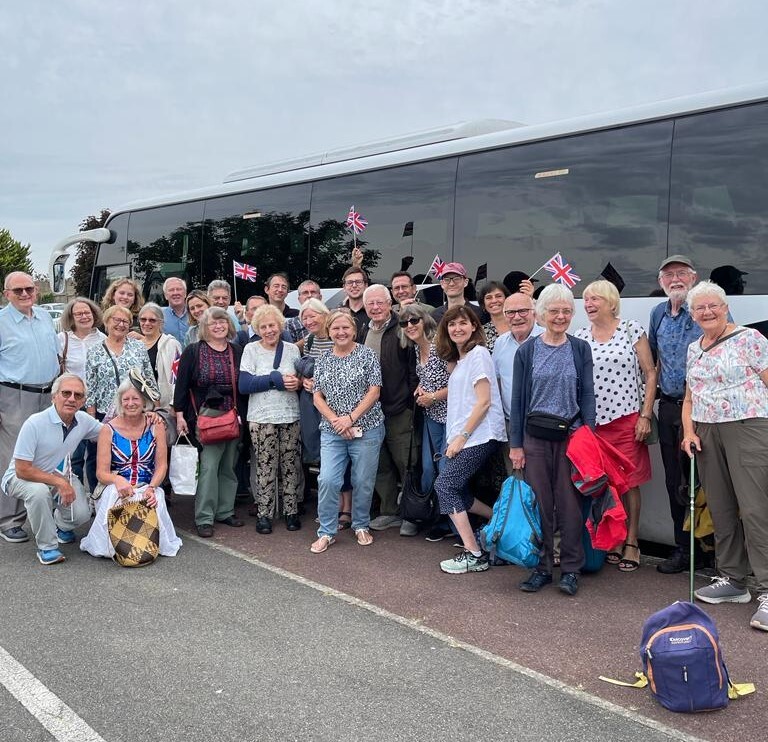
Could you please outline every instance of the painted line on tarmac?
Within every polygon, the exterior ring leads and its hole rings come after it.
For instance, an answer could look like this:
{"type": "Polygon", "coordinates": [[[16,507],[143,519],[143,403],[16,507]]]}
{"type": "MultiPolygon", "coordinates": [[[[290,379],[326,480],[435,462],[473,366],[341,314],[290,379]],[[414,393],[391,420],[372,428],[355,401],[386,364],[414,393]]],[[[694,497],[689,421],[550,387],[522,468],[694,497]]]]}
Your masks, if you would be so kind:
{"type": "Polygon", "coordinates": [[[501,666],[584,702],[652,729],[673,739],[685,742],[707,742],[702,739],[591,694],[493,653],[426,626],[413,619],[407,618],[331,587],[276,566],[222,544],[201,538],[191,532],[179,530],[185,537],[211,548],[247,562],[253,565],[329,596],[426,635],[451,647],[461,649],[491,663],[501,666]]]}
{"type": "Polygon", "coordinates": [[[58,742],[106,742],[103,738],[68,706],[4,649],[0,646],[0,682],[58,742]]]}

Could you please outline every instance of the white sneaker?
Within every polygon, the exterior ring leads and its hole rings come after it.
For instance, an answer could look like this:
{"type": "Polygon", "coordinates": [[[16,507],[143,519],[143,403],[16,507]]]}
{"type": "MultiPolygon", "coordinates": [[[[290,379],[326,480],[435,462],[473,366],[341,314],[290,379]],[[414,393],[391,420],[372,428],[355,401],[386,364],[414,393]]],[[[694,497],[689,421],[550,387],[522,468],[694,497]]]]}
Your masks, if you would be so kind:
{"type": "Polygon", "coordinates": [[[750,622],[750,626],[759,630],[768,631],[768,593],[765,593],[758,596],[758,609],[753,615],[750,622]]]}
{"type": "Polygon", "coordinates": [[[370,522],[369,526],[372,530],[381,531],[393,527],[400,527],[403,523],[402,519],[395,515],[379,515],[370,522]]]}

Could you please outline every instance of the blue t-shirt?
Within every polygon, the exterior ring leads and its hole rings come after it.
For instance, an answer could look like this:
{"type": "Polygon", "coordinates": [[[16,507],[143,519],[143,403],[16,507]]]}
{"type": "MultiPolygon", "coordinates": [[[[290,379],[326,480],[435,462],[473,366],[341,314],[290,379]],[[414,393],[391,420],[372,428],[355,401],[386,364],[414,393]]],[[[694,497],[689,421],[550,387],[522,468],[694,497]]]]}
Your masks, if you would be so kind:
{"type": "Polygon", "coordinates": [[[570,419],[576,416],[579,411],[578,403],[577,376],[571,343],[566,342],[558,346],[547,345],[540,337],[536,336],[533,355],[531,399],[529,406],[529,412],[547,413],[570,419]]]}

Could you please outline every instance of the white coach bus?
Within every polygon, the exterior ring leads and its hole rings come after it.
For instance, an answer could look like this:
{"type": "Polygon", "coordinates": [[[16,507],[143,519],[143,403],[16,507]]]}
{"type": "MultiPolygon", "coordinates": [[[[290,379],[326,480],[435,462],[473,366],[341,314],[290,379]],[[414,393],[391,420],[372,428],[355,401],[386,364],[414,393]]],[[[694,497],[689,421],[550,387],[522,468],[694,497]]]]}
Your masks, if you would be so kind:
{"type": "MultiPolygon", "coordinates": [[[[163,279],[181,275],[190,287],[203,287],[216,277],[232,281],[232,260],[255,265],[261,279],[278,270],[287,272],[293,285],[309,276],[325,287],[337,287],[349,263],[352,238],[344,223],[351,204],[369,221],[358,241],[366,256],[364,265],[374,279],[386,283],[393,272],[408,266],[412,274],[425,274],[435,255],[464,263],[471,278],[484,265],[489,279],[502,280],[515,270],[530,274],[559,251],[582,278],[581,287],[607,270],[622,283],[622,316],[647,323],[658,290],[657,267],[669,253],[690,255],[701,278],[717,277],[730,296],[731,311],[736,321],[766,330],[768,313],[768,88],[767,84],[666,101],[641,107],[534,126],[497,122],[462,125],[232,173],[221,185],[133,203],[114,211],[105,228],[72,236],[53,249],[51,272],[55,292],[63,280],[69,245],[88,237],[99,243],[90,294],[98,299],[114,277],[130,276],[139,281],[147,298],[160,298],[163,279]]],[[[673,538],[660,460],[654,457],[655,481],[645,487],[641,537],[669,544],[673,538]]],[[[262,287],[238,281],[239,299],[262,287]]],[[[578,313],[572,328],[586,324],[585,315],[578,313]]]]}

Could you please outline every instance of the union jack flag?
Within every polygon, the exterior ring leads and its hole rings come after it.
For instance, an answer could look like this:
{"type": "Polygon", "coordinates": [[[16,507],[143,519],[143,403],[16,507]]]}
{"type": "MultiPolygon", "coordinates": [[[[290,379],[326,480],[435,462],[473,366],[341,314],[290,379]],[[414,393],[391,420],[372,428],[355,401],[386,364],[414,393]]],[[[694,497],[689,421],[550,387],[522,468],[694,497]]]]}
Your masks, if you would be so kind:
{"type": "Polygon", "coordinates": [[[174,360],[171,365],[171,370],[170,383],[175,384],[177,380],[180,358],[180,353],[177,352],[175,356],[174,360]]]}
{"type": "Polygon", "coordinates": [[[432,273],[436,279],[440,279],[444,270],[446,265],[444,261],[440,259],[439,255],[436,255],[427,273],[432,273]]]}
{"type": "Polygon", "coordinates": [[[258,276],[257,269],[253,266],[235,261],[233,261],[234,271],[235,277],[251,282],[255,282],[258,276]]]}
{"type": "Polygon", "coordinates": [[[352,229],[356,235],[364,231],[368,224],[367,220],[362,217],[360,213],[355,211],[354,205],[351,205],[346,222],[346,226],[352,229]]]}
{"type": "Polygon", "coordinates": [[[569,288],[573,288],[577,282],[582,279],[576,274],[568,263],[564,261],[560,253],[557,253],[542,267],[548,272],[552,274],[554,282],[557,282],[569,288]]]}

